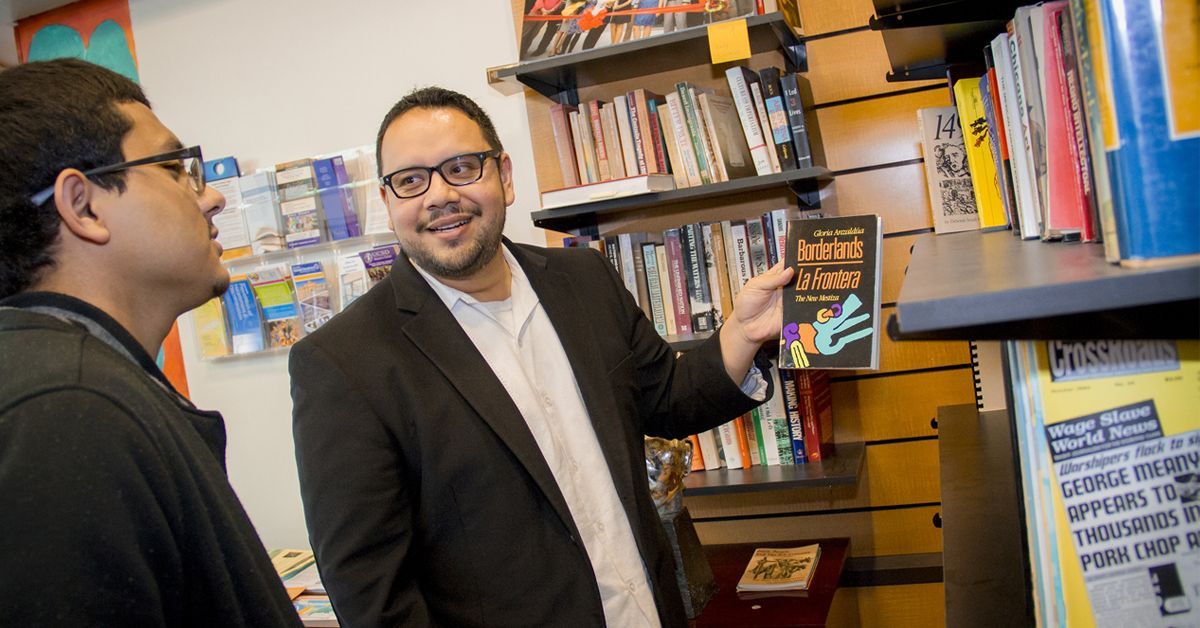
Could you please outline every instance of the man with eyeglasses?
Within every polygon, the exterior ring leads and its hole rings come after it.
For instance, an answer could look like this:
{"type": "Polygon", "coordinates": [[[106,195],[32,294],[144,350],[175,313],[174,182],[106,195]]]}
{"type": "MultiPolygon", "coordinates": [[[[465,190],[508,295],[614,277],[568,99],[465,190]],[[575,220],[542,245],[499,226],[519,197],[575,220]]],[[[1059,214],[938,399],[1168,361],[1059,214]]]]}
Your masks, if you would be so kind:
{"type": "Polygon", "coordinates": [[[140,87],[112,71],[75,59],[30,63],[0,72],[0,502],[0,624],[27,626],[299,626],[299,620],[254,529],[225,475],[225,428],[220,414],[199,410],[172,387],[152,359],[177,316],[224,291],[229,281],[211,218],[224,208],[223,196],[205,185],[200,147],[187,148],[154,116],[140,87]]]}
{"type": "Polygon", "coordinates": [[[757,405],[769,385],[751,362],[763,342],[779,337],[781,288],[793,274],[779,267],[750,281],[720,333],[679,359],[642,313],[605,257],[589,249],[549,249],[514,243],[502,237],[506,208],[514,202],[513,165],[486,113],[468,97],[436,86],[415,91],[398,102],[383,120],[377,140],[382,193],[403,252],[388,278],[293,348],[290,360],[297,458],[308,527],[324,582],[343,626],[680,626],[686,623],[670,548],[649,495],[642,435],[679,437],[716,426],[757,405]]]}

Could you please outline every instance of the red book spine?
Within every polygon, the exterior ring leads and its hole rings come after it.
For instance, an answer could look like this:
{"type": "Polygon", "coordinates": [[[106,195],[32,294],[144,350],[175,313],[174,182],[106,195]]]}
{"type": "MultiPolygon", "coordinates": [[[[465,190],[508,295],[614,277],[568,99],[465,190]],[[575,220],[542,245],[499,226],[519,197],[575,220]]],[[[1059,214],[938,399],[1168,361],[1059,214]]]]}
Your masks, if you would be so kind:
{"type": "Polygon", "coordinates": [[[669,270],[670,288],[672,292],[676,325],[676,331],[678,335],[686,335],[692,332],[689,296],[686,289],[686,278],[683,258],[678,229],[668,229],[664,234],[664,243],[666,248],[669,270]]]}

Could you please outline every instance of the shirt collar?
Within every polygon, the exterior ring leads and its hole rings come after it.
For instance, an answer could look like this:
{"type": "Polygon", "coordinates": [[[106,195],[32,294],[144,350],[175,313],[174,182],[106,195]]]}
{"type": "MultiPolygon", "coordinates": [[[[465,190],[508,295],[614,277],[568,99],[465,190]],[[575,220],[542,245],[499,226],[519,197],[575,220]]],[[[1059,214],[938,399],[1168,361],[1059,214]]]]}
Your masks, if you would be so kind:
{"type": "MultiPolygon", "coordinates": [[[[509,268],[511,277],[510,299],[512,303],[514,320],[517,325],[516,333],[520,332],[539,303],[539,299],[521,265],[505,245],[501,245],[501,252],[509,268]]],[[[476,307],[480,302],[471,295],[443,283],[409,258],[413,266],[426,281],[449,310],[453,312],[456,306],[460,302],[469,307],[476,307]]]]}
{"type": "Polygon", "coordinates": [[[34,291],[18,293],[0,301],[0,307],[8,307],[36,311],[70,321],[83,327],[91,334],[115,349],[140,366],[153,378],[174,392],[173,387],[159,368],[155,361],[124,327],[106,313],[93,305],[75,297],[59,293],[34,291]]]}

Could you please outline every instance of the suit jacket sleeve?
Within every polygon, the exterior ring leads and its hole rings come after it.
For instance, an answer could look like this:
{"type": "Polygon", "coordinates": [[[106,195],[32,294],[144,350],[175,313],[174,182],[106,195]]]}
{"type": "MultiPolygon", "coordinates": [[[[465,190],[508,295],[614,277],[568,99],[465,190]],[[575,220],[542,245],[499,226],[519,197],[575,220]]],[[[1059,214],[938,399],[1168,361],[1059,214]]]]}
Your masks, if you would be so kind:
{"type": "Polygon", "coordinates": [[[413,499],[400,471],[404,466],[394,438],[383,426],[347,373],[318,345],[302,342],[292,348],[289,366],[292,384],[294,440],[306,519],[319,570],[342,626],[406,625],[413,626],[431,625],[432,621],[417,581],[413,551],[413,499]]]}
{"type": "MultiPolygon", "coordinates": [[[[597,252],[596,257],[609,276],[608,284],[615,293],[611,296],[620,306],[622,326],[625,330],[636,370],[635,377],[638,387],[638,414],[642,419],[641,434],[671,438],[682,438],[725,423],[761,404],[742,392],[739,383],[733,382],[725,370],[721,352],[719,334],[715,333],[701,345],[679,356],[656,331],[627,289],[611,264],[597,252]]],[[[766,364],[758,364],[768,383],[767,396],[771,393],[771,377],[766,364]]]]}

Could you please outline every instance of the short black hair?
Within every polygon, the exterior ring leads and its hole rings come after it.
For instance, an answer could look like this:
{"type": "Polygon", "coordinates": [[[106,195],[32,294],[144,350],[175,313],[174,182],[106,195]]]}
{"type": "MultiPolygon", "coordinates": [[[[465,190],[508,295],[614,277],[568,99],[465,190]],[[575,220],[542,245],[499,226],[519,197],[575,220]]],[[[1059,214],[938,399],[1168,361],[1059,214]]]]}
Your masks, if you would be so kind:
{"type": "MultiPolygon", "coordinates": [[[[26,63],[0,71],[0,299],[27,289],[53,264],[60,223],[52,198],[36,207],[29,198],[54,183],[60,171],[69,168],[84,170],[124,162],[122,143],[133,122],[115,107],[120,103],[150,104],[138,84],[106,68],[73,58],[26,63]]],[[[124,192],[124,172],[92,178],[99,186],[124,192]]]]}
{"type": "Polygon", "coordinates": [[[386,115],[379,129],[376,142],[377,176],[383,176],[381,149],[385,132],[394,120],[410,110],[420,108],[430,109],[451,108],[459,110],[479,126],[490,148],[494,150],[504,150],[490,117],[475,101],[460,93],[437,86],[429,86],[415,89],[396,103],[386,115]]]}

